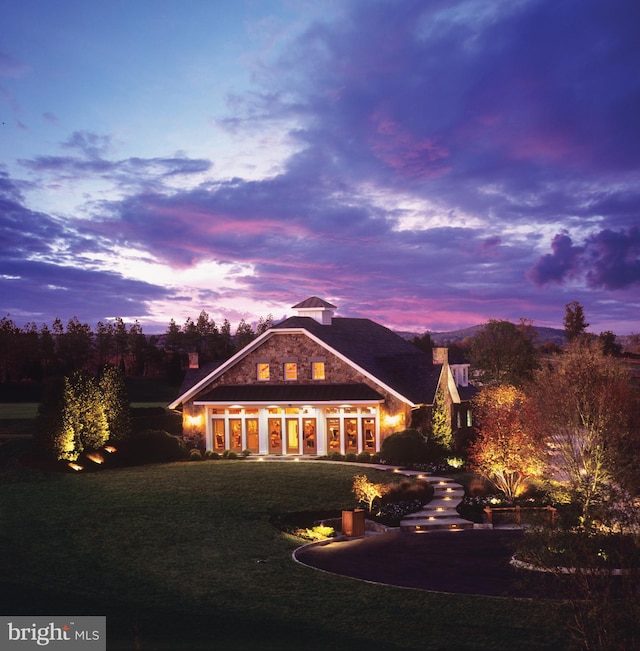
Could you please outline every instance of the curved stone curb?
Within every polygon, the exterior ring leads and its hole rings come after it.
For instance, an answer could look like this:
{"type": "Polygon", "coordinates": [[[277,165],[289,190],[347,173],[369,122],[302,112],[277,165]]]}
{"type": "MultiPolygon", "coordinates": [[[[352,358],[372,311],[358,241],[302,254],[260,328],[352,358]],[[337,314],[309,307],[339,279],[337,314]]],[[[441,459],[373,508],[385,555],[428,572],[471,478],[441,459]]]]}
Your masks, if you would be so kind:
{"type": "Polygon", "coordinates": [[[569,575],[582,573],[593,576],[629,576],[634,570],[623,568],[616,568],[609,570],[604,568],[572,567],[560,567],[549,568],[537,565],[516,559],[514,555],[510,561],[511,565],[519,569],[544,573],[569,575]]]}

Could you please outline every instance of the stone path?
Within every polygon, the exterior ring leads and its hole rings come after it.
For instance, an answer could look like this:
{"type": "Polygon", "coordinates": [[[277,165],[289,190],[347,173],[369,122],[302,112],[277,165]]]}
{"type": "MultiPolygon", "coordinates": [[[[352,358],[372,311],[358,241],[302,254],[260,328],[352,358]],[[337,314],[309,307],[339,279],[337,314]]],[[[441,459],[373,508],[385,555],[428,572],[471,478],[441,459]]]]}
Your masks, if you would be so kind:
{"type": "Polygon", "coordinates": [[[434,495],[432,500],[423,506],[422,510],[408,515],[401,520],[400,531],[407,532],[423,533],[435,530],[449,530],[454,531],[473,528],[474,523],[459,516],[456,507],[464,497],[464,489],[461,485],[450,479],[441,477],[423,476],[420,477],[426,480],[434,487],[434,495]]]}

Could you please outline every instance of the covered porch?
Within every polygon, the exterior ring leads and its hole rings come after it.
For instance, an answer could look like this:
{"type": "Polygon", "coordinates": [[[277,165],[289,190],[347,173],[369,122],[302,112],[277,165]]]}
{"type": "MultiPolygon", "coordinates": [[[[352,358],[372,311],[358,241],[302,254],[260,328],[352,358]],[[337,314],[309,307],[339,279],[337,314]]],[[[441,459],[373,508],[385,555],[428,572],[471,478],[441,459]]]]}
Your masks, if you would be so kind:
{"type": "Polygon", "coordinates": [[[193,403],[196,413],[193,417],[199,419],[204,428],[205,448],[221,453],[226,450],[241,452],[245,450],[261,455],[321,456],[336,452],[342,454],[368,452],[372,454],[380,450],[380,430],[381,408],[385,398],[365,384],[341,385],[224,385],[216,387],[193,403]]]}

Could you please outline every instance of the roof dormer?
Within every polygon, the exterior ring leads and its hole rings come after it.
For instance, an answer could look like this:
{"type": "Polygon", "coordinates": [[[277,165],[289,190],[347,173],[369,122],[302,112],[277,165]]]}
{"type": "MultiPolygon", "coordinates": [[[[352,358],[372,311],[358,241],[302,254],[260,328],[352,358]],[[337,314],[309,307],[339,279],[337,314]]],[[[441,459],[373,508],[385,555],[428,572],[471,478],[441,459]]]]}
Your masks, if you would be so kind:
{"type": "Polygon", "coordinates": [[[297,310],[297,316],[306,317],[311,317],[323,325],[331,325],[333,314],[336,306],[315,296],[313,296],[293,306],[292,309],[297,310]]]}

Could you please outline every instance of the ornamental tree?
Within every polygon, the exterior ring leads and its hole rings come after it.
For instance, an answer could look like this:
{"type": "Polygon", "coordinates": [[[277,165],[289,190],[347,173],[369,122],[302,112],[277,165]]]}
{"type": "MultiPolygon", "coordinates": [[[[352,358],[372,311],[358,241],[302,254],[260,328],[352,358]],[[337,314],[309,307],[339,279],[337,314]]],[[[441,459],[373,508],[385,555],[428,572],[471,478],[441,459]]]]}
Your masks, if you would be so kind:
{"type": "Polygon", "coordinates": [[[477,439],[470,445],[469,456],[470,463],[477,471],[495,484],[510,500],[522,493],[528,480],[533,477],[539,476],[543,473],[544,446],[536,431],[527,427],[524,416],[526,398],[522,390],[510,385],[484,387],[474,400],[474,409],[477,425],[477,439]]]}
{"type": "Polygon", "coordinates": [[[352,489],[359,503],[366,503],[369,511],[371,511],[375,500],[382,497],[389,489],[387,485],[383,484],[370,482],[366,475],[355,475],[352,489]]]}
{"type": "Polygon", "coordinates": [[[599,342],[578,337],[555,363],[542,369],[537,373],[530,395],[533,409],[529,413],[533,424],[550,445],[553,455],[551,459],[556,477],[568,485],[573,501],[581,506],[581,522],[586,527],[592,519],[592,511],[597,505],[606,502],[610,485],[615,484],[633,492],[638,491],[637,466],[640,456],[640,431],[638,425],[638,396],[631,386],[628,372],[618,359],[605,355],[599,342]]]}

